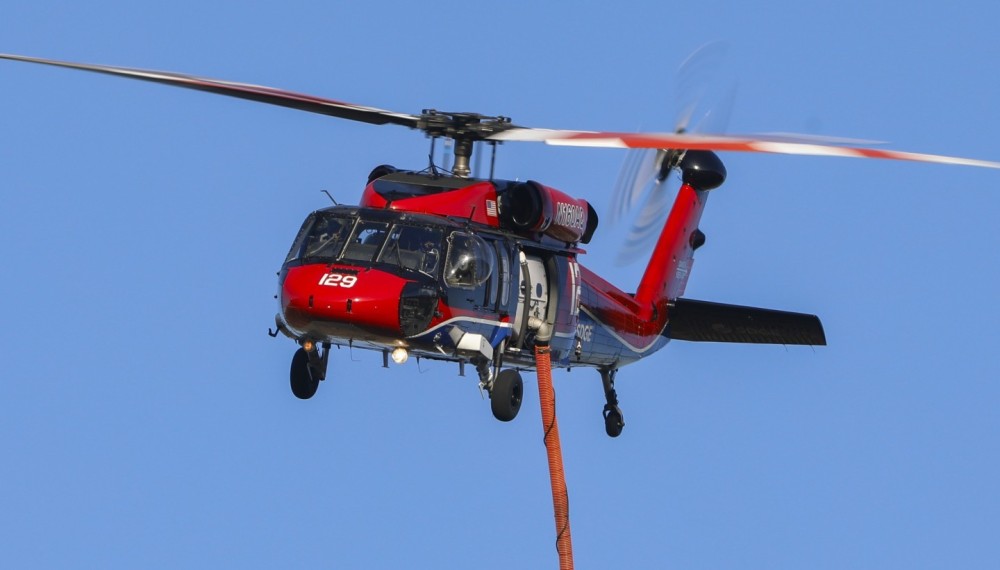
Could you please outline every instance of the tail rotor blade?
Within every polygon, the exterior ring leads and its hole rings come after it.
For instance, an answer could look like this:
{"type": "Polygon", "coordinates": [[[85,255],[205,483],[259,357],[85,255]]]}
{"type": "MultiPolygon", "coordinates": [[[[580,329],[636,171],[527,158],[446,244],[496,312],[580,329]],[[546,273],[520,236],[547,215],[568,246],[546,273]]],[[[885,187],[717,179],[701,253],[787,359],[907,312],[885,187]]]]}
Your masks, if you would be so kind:
{"type": "MultiPolygon", "coordinates": [[[[702,45],[683,61],[677,70],[675,85],[675,107],[678,111],[678,116],[674,126],[674,132],[679,133],[695,130],[705,130],[706,125],[702,124],[704,117],[713,112],[719,105],[718,93],[722,91],[723,79],[729,75],[723,71],[728,60],[729,44],[723,41],[713,41],[702,45]]],[[[724,132],[728,124],[714,125],[709,129],[719,132],[724,132]]]]}
{"type": "MultiPolygon", "coordinates": [[[[615,223],[625,218],[642,202],[642,207],[632,220],[627,238],[617,260],[619,265],[627,265],[649,252],[669,211],[671,194],[667,189],[673,186],[667,178],[677,162],[683,155],[683,149],[676,150],[668,146],[645,150],[630,149],[622,168],[612,195],[611,222],[615,223]]],[[[729,89],[722,98],[711,98],[720,92],[723,67],[728,55],[728,45],[724,42],[710,42],[699,48],[679,66],[676,76],[676,106],[680,111],[674,125],[674,133],[680,135],[703,127],[711,121],[713,128],[725,129],[735,96],[735,86],[729,89]]]]}
{"type": "Polygon", "coordinates": [[[638,205],[642,198],[646,187],[655,175],[658,151],[645,150],[630,150],[625,159],[613,192],[610,216],[610,223],[615,224],[624,219],[630,211],[638,205]]]}
{"type": "Polygon", "coordinates": [[[620,266],[628,265],[643,258],[647,258],[656,241],[669,212],[677,185],[675,180],[667,179],[665,180],[655,180],[649,184],[648,197],[632,223],[616,264],[620,266]]]}

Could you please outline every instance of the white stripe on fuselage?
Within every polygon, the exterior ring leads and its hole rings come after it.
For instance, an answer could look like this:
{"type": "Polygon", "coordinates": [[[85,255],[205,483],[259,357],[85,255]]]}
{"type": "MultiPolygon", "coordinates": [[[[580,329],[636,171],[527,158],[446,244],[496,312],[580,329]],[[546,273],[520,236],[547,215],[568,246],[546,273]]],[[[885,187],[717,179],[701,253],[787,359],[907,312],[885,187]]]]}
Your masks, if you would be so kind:
{"type": "Polygon", "coordinates": [[[494,320],[472,317],[460,316],[458,317],[454,317],[417,334],[409,336],[408,338],[420,337],[433,332],[440,328],[454,323],[459,321],[464,322],[468,322],[503,328],[511,328],[512,324],[508,322],[503,322],[494,320]]]}
{"type": "Polygon", "coordinates": [[[580,306],[581,311],[585,313],[596,323],[604,329],[615,339],[623,344],[627,348],[638,354],[641,354],[650,350],[656,343],[659,337],[666,328],[666,324],[647,346],[640,348],[633,345],[623,338],[613,329],[608,325],[599,319],[590,311],[586,307],[580,306]]]}

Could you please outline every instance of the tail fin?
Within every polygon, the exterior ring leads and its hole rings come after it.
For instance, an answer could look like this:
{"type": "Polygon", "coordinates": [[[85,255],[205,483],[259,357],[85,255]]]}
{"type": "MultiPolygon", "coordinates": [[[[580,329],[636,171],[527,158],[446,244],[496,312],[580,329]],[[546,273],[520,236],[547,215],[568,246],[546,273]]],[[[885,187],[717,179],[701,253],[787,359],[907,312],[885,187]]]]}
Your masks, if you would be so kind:
{"type": "Polygon", "coordinates": [[[682,172],[682,184],[634,297],[639,307],[638,315],[641,320],[663,321],[666,325],[663,335],[671,339],[691,341],[815,345],[826,345],[825,335],[819,319],[814,315],[707,302],[681,298],[692,267],[694,251],[704,243],[705,237],[698,227],[709,191],[721,185],[725,178],[725,168],[715,154],[707,151],[688,151],[678,165],[682,172]]]}

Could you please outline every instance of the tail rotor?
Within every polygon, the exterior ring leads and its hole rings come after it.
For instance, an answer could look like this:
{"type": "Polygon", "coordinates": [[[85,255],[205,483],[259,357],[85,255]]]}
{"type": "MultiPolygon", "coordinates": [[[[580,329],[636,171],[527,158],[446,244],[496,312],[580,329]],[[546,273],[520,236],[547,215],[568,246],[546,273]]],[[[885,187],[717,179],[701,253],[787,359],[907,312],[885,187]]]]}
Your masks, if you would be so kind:
{"type": "MultiPolygon", "coordinates": [[[[629,149],[614,188],[609,218],[612,224],[629,222],[629,231],[617,261],[618,265],[629,265],[648,253],[666,218],[678,185],[671,175],[684,157],[684,149],[629,149]]],[[[725,42],[711,42],[698,49],[682,63],[677,72],[676,105],[679,113],[672,133],[679,135],[692,131],[724,132],[729,120],[736,93],[736,83],[725,85],[721,79],[729,48],[725,42]]]]}

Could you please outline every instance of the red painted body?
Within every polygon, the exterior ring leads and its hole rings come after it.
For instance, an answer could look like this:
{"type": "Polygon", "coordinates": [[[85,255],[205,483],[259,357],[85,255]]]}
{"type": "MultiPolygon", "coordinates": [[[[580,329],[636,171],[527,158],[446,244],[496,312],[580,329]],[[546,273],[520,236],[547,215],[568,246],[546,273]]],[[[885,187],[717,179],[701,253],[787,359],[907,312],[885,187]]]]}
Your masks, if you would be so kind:
{"type": "Polygon", "coordinates": [[[374,190],[374,184],[367,185],[362,195],[360,206],[381,209],[390,209],[403,212],[416,212],[448,217],[448,216],[467,219],[474,223],[494,228],[499,228],[497,212],[497,195],[495,186],[490,181],[472,182],[469,186],[447,192],[406,198],[390,201],[374,190]],[[488,203],[492,201],[492,209],[488,203]]]}
{"type": "Polygon", "coordinates": [[[397,337],[401,334],[399,318],[399,299],[405,280],[396,275],[375,269],[338,265],[312,264],[289,268],[283,277],[281,287],[281,311],[289,330],[298,336],[328,337],[333,336],[359,337],[366,340],[397,337]]]}
{"type": "Polygon", "coordinates": [[[689,236],[697,229],[707,198],[707,192],[698,192],[688,184],[682,184],[672,210],[661,233],[635,295],[635,300],[639,305],[639,316],[650,320],[657,313],[665,315],[670,301],[683,295],[693,262],[694,250],[689,236]]]}

